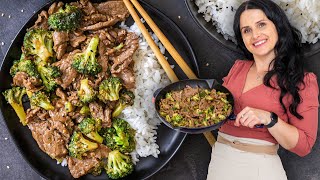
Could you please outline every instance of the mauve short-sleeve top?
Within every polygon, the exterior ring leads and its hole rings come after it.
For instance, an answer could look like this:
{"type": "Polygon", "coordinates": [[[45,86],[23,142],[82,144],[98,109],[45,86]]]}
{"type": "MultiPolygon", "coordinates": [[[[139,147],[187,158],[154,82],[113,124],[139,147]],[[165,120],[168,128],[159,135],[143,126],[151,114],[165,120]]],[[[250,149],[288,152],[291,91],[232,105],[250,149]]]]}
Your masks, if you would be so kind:
{"type": "MultiPolygon", "coordinates": [[[[242,93],[247,74],[254,61],[242,60],[237,60],[229,72],[227,76],[223,78],[224,83],[223,84],[232,94],[234,98],[234,113],[238,114],[241,110],[247,106],[267,111],[276,113],[280,119],[296,127],[299,132],[299,139],[297,145],[293,148],[289,150],[301,156],[307,155],[311,150],[315,142],[317,136],[318,122],[318,109],[319,105],[318,98],[319,91],[316,74],[310,73],[306,73],[304,79],[305,86],[301,86],[299,93],[302,99],[302,103],[298,106],[297,110],[303,117],[302,121],[291,114],[289,110],[289,106],[292,98],[288,95],[284,97],[284,102],[287,112],[285,113],[279,101],[280,94],[280,90],[267,87],[263,84],[257,86],[245,92],[242,93]]],[[[276,141],[266,128],[250,128],[242,126],[238,127],[234,125],[234,121],[227,121],[220,129],[220,131],[234,136],[252,138],[264,140],[275,143],[278,143],[276,141]]],[[[272,78],[272,85],[276,83],[275,78],[272,78]]]]}

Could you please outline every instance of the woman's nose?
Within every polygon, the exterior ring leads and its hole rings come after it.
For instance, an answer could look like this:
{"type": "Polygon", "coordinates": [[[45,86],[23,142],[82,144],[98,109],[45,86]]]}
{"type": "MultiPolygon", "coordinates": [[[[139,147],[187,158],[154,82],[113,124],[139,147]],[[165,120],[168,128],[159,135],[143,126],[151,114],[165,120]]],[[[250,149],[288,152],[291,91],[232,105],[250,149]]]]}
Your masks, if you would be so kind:
{"type": "Polygon", "coordinates": [[[253,39],[258,39],[260,37],[261,33],[259,30],[252,30],[252,35],[253,39]]]}

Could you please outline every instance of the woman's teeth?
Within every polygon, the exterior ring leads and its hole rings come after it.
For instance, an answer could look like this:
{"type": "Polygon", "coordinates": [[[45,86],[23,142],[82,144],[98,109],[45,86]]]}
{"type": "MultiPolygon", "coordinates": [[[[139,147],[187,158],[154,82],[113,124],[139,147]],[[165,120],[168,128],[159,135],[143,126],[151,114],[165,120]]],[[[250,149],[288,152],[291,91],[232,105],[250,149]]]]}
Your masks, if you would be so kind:
{"type": "Polygon", "coordinates": [[[256,43],[254,43],[254,46],[258,46],[266,42],[266,40],[261,40],[263,41],[260,41],[256,43]]]}

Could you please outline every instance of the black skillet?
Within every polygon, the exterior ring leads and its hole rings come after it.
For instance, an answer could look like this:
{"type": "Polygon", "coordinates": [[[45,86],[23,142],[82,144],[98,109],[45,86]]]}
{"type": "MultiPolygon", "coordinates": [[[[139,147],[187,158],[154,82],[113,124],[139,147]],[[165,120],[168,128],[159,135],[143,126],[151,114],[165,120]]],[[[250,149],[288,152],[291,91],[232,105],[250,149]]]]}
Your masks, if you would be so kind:
{"type": "MultiPolygon", "coordinates": [[[[205,132],[214,130],[219,128],[223,123],[227,121],[228,118],[210,126],[202,127],[188,128],[190,127],[175,127],[173,126],[168,122],[160,115],[159,110],[160,110],[159,103],[161,99],[165,98],[166,93],[173,91],[176,91],[184,89],[187,85],[194,88],[198,87],[206,89],[216,89],[216,90],[221,92],[228,93],[227,98],[227,99],[231,104],[233,108],[234,101],[233,97],[229,90],[224,87],[214,79],[196,79],[192,80],[188,79],[189,80],[182,80],[171,84],[161,89],[158,89],[154,94],[154,103],[156,110],[158,116],[163,123],[169,127],[175,130],[190,134],[199,134],[205,132]]],[[[226,117],[228,117],[233,113],[231,113],[226,117]]]]}
{"type": "MultiPolygon", "coordinates": [[[[173,129],[182,132],[190,134],[200,134],[209,131],[215,130],[217,129],[224,123],[228,120],[235,120],[236,116],[233,112],[234,103],[234,99],[230,91],[214,79],[190,79],[186,80],[182,80],[171,84],[163,88],[156,90],[154,94],[154,103],[157,114],[160,119],[164,124],[173,129]],[[162,117],[159,112],[160,110],[159,104],[160,100],[165,98],[165,95],[169,92],[176,91],[184,89],[187,85],[194,88],[198,87],[206,89],[215,89],[220,92],[227,93],[227,99],[232,106],[232,111],[228,114],[226,119],[223,120],[218,123],[209,126],[201,127],[196,127],[192,128],[188,127],[179,127],[173,126],[162,117]]],[[[262,128],[264,126],[262,125],[257,125],[254,127],[258,128],[262,128]]]]}

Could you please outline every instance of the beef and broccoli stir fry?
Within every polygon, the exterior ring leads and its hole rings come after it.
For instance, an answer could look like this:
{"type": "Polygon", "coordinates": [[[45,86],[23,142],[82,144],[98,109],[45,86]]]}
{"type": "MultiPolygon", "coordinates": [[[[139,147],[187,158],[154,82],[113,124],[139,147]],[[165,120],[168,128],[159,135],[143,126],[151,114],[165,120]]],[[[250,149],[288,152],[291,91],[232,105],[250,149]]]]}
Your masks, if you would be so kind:
{"type": "Polygon", "coordinates": [[[232,110],[232,105],[228,102],[227,97],[227,93],[220,92],[213,89],[210,91],[206,89],[198,88],[193,88],[189,86],[183,89],[178,91],[174,91],[167,93],[164,99],[161,99],[159,104],[160,108],[159,112],[162,117],[174,127],[187,127],[191,128],[198,127],[204,127],[212,125],[218,123],[223,120],[225,120],[232,110]]]}
{"type": "Polygon", "coordinates": [[[129,153],[135,149],[135,132],[125,120],[118,118],[124,108],[133,104],[135,98],[132,91],[135,87],[135,81],[132,56],[138,47],[138,36],[125,30],[113,27],[117,22],[124,21],[129,15],[128,11],[122,1],[109,1],[101,3],[92,3],[87,0],[82,0],[66,4],[59,2],[54,2],[47,11],[42,11],[33,26],[27,30],[23,42],[21,58],[13,62],[10,72],[13,79],[12,88],[7,90],[3,94],[8,103],[12,106],[19,118],[21,123],[29,128],[40,149],[59,162],[67,160],[69,170],[74,178],[78,178],[88,173],[99,176],[104,168],[110,178],[115,179],[121,178],[131,173],[134,167],[129,153]],[[25,110],[22,103],[23,96],[28,97],[31,107],[25,110]]]}

